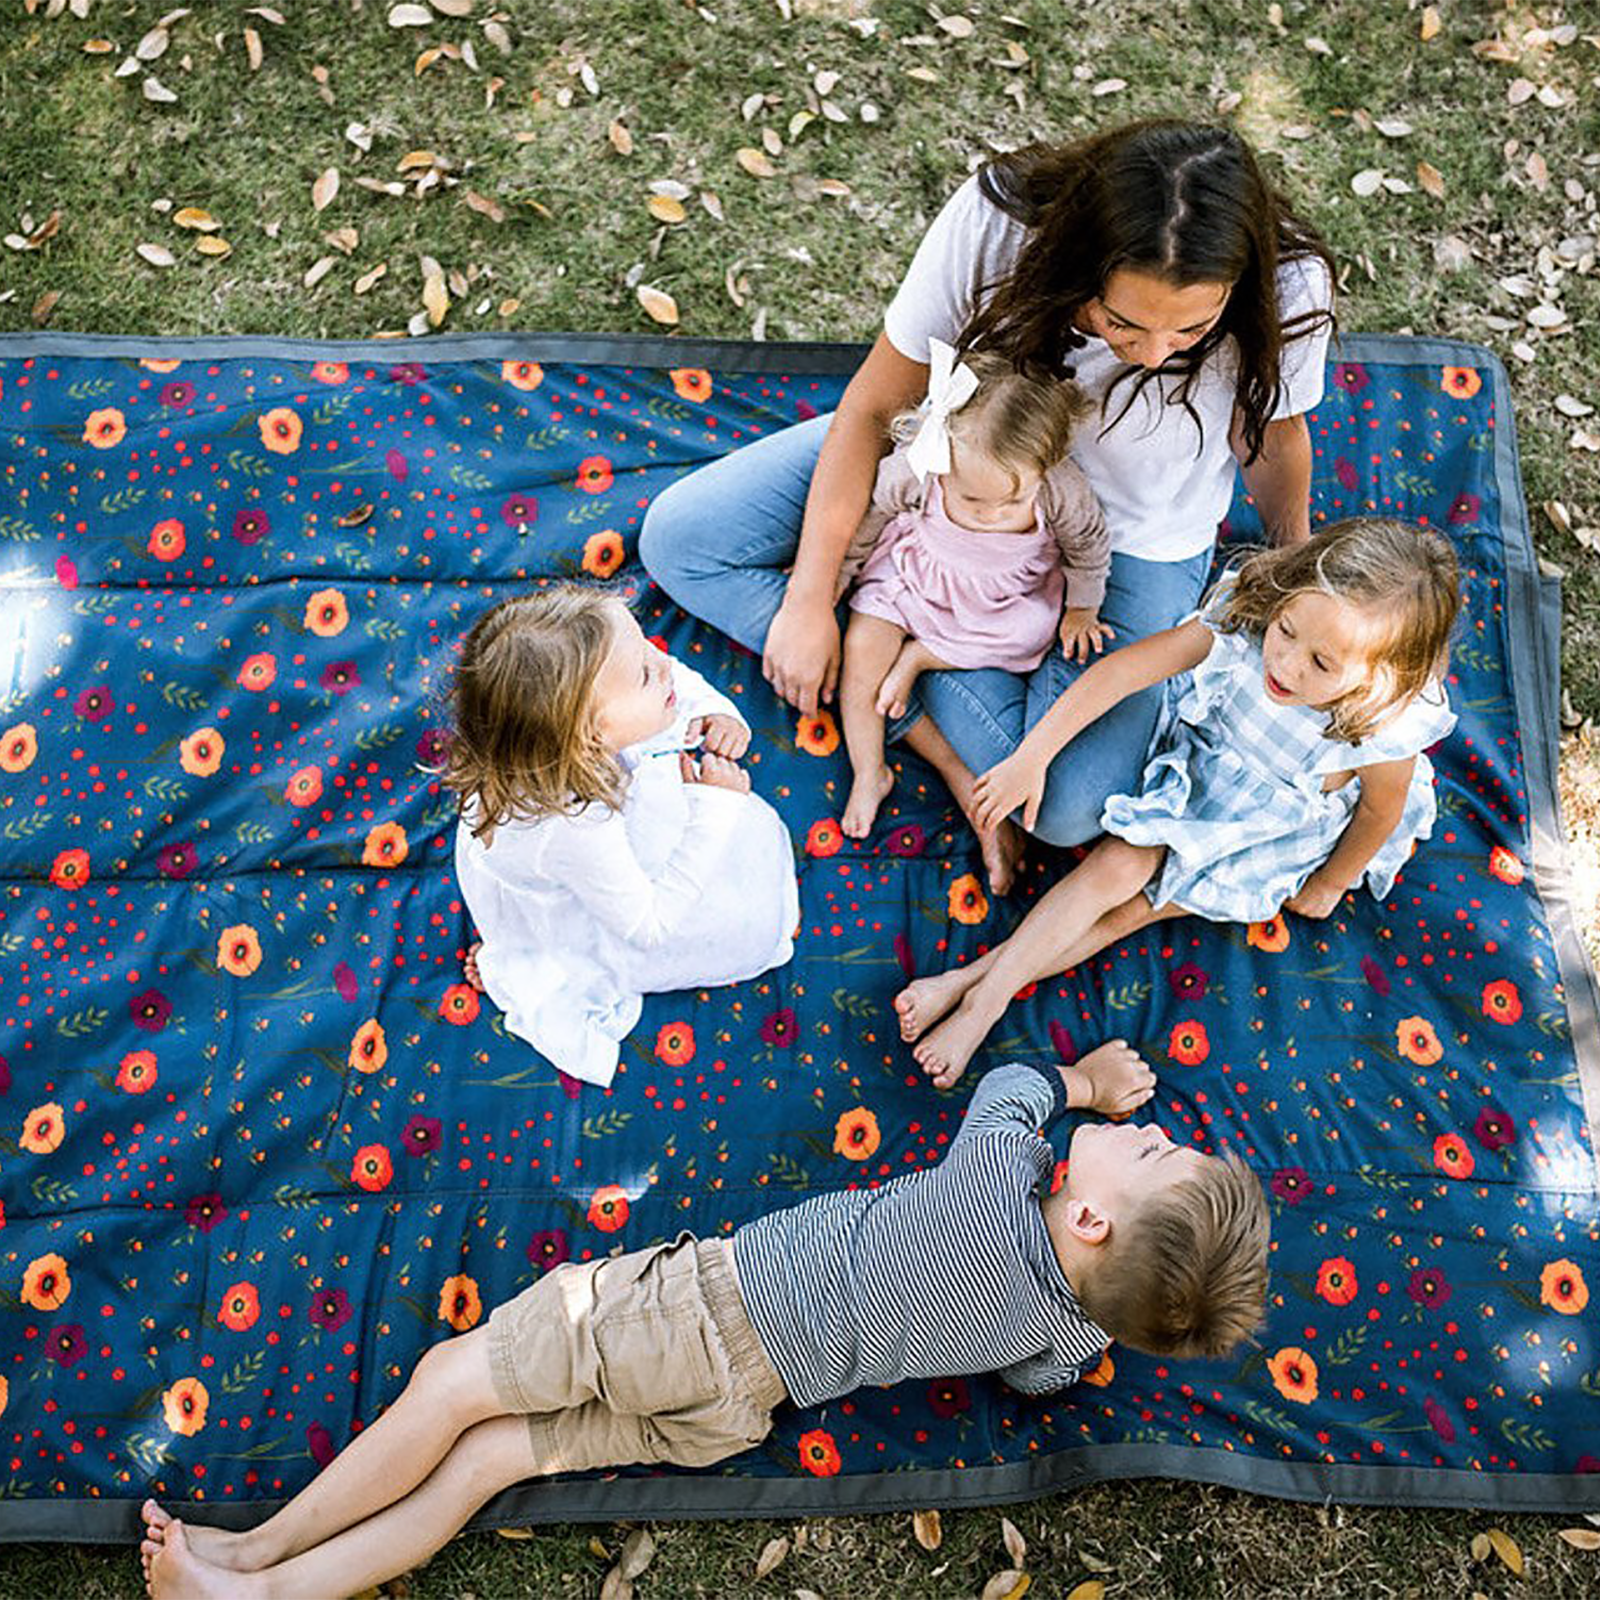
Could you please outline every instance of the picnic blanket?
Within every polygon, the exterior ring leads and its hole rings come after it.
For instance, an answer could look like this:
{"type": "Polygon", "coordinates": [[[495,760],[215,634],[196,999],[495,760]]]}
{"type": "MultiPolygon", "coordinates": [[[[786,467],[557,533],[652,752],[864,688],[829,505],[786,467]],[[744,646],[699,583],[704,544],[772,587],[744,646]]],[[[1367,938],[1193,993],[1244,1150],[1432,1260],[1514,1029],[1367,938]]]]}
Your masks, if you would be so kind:
{"type": "MultiPolygon", "coordinates": [[[[709,1235],[824,1189],[881,1182],[938,1160],[971,1088],[935,1093],[899,1042],[888,1002],[907,977],[969,958],[1007,933],[1044,880],[997,902],[944,788],[912,758],[869,841],[845,841],[837,823],[848,773],[834,718],[780,705],[750,655],[670,605],[637,566],[634,539],[650,496],[695,465],[835,403],[860,349],[549,337],[445,337],[413,345],[37,336],[0,338],[0,1172],[0,1538],[129,1539],[148,1491],[201,1517],[247,1524],[295,1492],[398,1393],[420,1352],[553,1267],[693,1229],[709,1235]],[[455,807],[433,774],[448,734],[442,706],[458,637],[488,603],[556,575],[628,592],[646,628],[735,697],[754,728],[753,779],[791,828],[804,920],[791,965],[736,988],[649,997],[609,1091],[564,1080],[461,981],[470,929],[450,866],[455,807]]],[[[1169,1364],[1118,1348],[1075,1390],[1039,1402],[977,1377],[904,1385],[781,1416],[768,1445],[705,1473],[647,1470],[521,1486],[486,1509],[484,1523],[595,1517],[766,1515],[1002,1501],[1099,1478],[1162,1474],[1298,1497],[1556,1510],[1600,1506],[1600,1264],[1594,1129],[1600,1081],[1595,991],[1565,906],[1555,793],[1559,596],[1533,562],[1503,373],[1481,348],[1390,338],[1346,340],[1311,424],[1318,520],[1366,510],[1429,522],[1456,541],[1468,595],[1451,680],[1461,726],[1436,755],[1441,821],[1383,905],[1361,892],[1324,923],[1164,924],[1015,1003],[975,1064],[1067,1060],[1110,1034],[1136,1040],[1162,1078],[1149,1112],[1180,1140],[1241,1151],[1270,1191],[1275,1238],[1270,1316],[1260,1344],[1225,1362],[1169,1364]]],[[[1255,527],[1242,497],[1227,532],[1255,527]]]]}

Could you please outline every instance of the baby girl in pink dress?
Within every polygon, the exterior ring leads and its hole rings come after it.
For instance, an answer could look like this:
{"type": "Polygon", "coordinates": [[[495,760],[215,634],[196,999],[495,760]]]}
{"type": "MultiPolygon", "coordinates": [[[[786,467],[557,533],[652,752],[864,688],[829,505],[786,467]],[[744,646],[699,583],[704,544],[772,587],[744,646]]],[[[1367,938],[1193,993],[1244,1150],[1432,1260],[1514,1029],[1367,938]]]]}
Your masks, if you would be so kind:
{"type": "Polygon", "coordinates": [[[957,364],[951,346],[933,341],[928,400],[891,426],[898,445],[880,465],[870,508],[852,541],[841,569],[840,593],[856,579],[844,644],[839,707],[854,777],[840,826],[848,837],[865,837],[894,781],[884,756],[885,716],[902,716],[916,678],[927,669],[999,668],[1021,674],[1034,670],[1059,639],[1063,650],[1082,662],[1111,635],[1098,616],[1109,567],[1109,537],[1102,510],[1083,472],[1065,456],[1073,429],[1090,405],[1076,384],[1025,377],[999,358],[974,352],[957,364]]]}

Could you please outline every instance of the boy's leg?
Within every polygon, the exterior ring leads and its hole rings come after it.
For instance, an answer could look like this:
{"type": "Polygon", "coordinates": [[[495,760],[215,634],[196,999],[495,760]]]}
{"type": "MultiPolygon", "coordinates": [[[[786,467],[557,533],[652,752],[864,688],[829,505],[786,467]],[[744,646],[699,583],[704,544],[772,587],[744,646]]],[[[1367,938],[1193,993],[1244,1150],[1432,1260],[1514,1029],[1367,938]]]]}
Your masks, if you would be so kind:
{"type": "Polygon", "coordinates": [[[840,824],[846,837],[862,838],[868,835],[880,805],[893,786],[893,775],[884,758],[884,716],[875,708],[880,686],[906,639],[904,629],[884,618],[853,611],[845,633],[839,690],[841,723],[853,770],[853,781],[840,824]]]}
{"type": "Polygon", "coordinates": [[[984,970],[961,996],[953,1013],[917,1043],[913,1054],[938,1087],[948,1088],[958,1081],[975,1051],[1021,987],[1061,970],[1066,956],[1081,948],[1087,935],[1109,914],[1120,910],[1149,881],[1159,867],[1164,852],[1158,847],[1133,846],[1115,838],[1103,841],[1080,866],[1053,886],[1006,941],[996,947],[984,970]]]}

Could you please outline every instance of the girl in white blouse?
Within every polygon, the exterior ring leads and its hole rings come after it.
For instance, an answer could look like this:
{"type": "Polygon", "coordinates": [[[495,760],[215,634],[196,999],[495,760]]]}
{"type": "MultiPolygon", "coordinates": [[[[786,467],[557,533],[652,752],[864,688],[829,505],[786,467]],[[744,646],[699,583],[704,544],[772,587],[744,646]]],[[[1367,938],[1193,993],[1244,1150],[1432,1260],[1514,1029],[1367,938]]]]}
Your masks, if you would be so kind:
{"type": "Polygon", "coordinates": [[[466,636],[453,694],[455,729],[444,781],[462,797],[455,854],[458,881],[481,938],[467,970],[505,1014],[506,1025],[571,1076],[604,1085],[616,1070],[619,1043],[639,1018],[642,994],[739,982],[789,961],[799,908],[793,854],[786,828],[738,764],[750,731],[729,700],[696,673],[651,644],[622,603],[598,590],[559,585],[503,602],[481,616],[466,636]]]}

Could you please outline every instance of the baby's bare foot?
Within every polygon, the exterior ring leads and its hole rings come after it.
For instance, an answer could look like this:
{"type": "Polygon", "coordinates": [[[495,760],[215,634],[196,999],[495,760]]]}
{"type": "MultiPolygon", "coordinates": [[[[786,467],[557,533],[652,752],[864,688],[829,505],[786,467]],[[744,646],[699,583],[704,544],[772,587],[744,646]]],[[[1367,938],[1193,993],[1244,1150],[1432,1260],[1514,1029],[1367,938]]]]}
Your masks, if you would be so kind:
{"type": "Polygon", "coordinates": [[[924,646],[914,639],[907,639],[883,679],[875,699],[875,708],[880,715],[897,718],[904,715],[913,689],[923,671],[943,664],[924,646]]]}
{"type": "Polygon", "coordinates": [[[964,996],[952,1014],[916,1044],[913,1054],[936,1088],[949,1089],[960,1080],[973,1056],[990,1030],[992,1023],[981,1016],[969,997],[964,996]]]}
{"type": "Polygon", "coordinates": [[[941,973],[914,980],[894,997],[893,1006],[898,1016],[902,1040],[913,1043],[958,1003],[978,977],[970,969],[957,967],[941,973]]]}
{"type": "Polygon", "coordinates": [[[848,838],[865,838],[870,831],[882,802],[892,790],[895,781],[893,771],[885,764],[876,769],[856,774],[841,820],[841,830],[848,838]]]}

